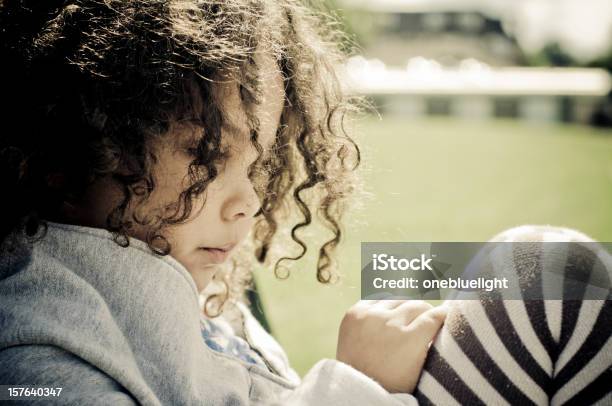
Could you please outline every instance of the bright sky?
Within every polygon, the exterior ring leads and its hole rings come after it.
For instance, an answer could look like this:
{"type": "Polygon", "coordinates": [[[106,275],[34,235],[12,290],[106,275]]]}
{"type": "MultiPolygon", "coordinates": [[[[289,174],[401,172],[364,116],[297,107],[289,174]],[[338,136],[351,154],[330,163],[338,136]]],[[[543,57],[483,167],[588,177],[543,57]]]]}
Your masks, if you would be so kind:
{"type": "Polygon", "coordinates": [[[504,0],[483,0],[495,3],[506,3],[506,5],[499,4],[503,7],[515,7],[514,11],[517,25],[517,34],[522,45],[529,50],[538,49],[549,40],[556,39],[573,54],[578,58],[589,59],[608,50],[612,44],[612,1],[608,0],[517,0],[510,1],[504,0]]]}

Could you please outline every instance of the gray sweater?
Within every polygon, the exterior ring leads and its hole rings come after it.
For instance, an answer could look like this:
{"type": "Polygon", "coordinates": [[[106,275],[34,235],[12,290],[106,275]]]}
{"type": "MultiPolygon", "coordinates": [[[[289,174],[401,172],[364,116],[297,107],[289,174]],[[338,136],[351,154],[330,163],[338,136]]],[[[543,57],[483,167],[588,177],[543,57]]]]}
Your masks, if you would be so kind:
{"type": "Polygon", "coordinates": [[[42,399],[43,404],[106,405],[243,405],[247,404],[314,405],[416,405],[415,398],[407,394],[390,394],[376,382],[348,365],[332,359],[320,360],[301,380],[289,366],[286,356],[276,341],[266,333],[244,305],[239,306],[244,318],[244,333],[252,345],[260,351],[274,373],[265,368],[213,350],[206,346],[200,332],[200,310],[196,286],[187,270],[173,258],[155,256],[142,241],[133,240],[128,248],[118,247],[106,230],[50,223],[46,235],[34,244],[18,234],[4,243],[0,261],[0,385],[22,385],[63,388],[60,396],[42,399]]]}

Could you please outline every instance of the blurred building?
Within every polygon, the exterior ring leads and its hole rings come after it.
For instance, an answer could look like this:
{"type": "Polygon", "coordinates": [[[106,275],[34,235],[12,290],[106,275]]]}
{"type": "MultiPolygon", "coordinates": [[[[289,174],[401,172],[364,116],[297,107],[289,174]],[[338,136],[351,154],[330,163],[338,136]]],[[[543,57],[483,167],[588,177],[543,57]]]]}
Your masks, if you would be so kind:
{"type": "Polygon", "coordinates": [[[485,2],[474,0],[457,1],[441,0],[344,0],[342,5],[367,13],[370,22],[369,37],[363,49],[363,55],[350,59],[348,66],[347,83],[353,91],[373,97],[380,112],[417,116],[424,115],[452,115],[470,118],[500,117],[552,122],[556,121],[590,123],[595,112],[612,88],[610,76],[605,70],[569,68],[524,68],[524,56],[516,40],[506,28],[512,24],[512,17],[492,7],[484,7],[485,2]]]}
{"type": "Polygon", "coordinates": [[[364,56],[382,60],[388,65],[404,65],[410,57],[418,56],[435,60],[446,66],[458,65],[464,59],[473,58],[492,66],[518,65],[523,63],[523,56],[515,38],[505,29],[504,22],[496,9],[482,7],[482,2],[438,0],[434,1],[412,0],[401,1],[395,0],[344,0],[342,5],[368,14],[370,27],[368,40],[363,49],[364,56]]]}
{"type": "Polygon", "coordinates": [[[368,60],[362,57],[352,57],[347,66],[347,84],[353,92],[370,96],[375,102],[380,112],[413,116],[434,115],[450,115],[477,119],[492,118],[518,118],[533,121],[554,121],[589,123],[595,110],[608,93],[612,85],[611,77],[605,70],[577,68],[544,68],[510,67],[494,68],[473,59],[464,60],[457,68],[444,67],[435,61],[422,58],[412,58],[405,68],[389,68],[379,60],[368,60]]]}

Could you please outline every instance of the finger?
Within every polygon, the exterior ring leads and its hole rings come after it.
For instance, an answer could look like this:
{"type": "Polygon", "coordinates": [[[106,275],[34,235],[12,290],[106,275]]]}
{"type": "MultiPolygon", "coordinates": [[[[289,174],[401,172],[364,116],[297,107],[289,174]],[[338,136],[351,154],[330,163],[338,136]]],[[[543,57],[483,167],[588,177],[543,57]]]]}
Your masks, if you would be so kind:
{"type": "Polygon", "coordinates": [[[374,305],[378,308],[390,309],[394,309],[400,306],[406,302],[407,302],[407,300],[387,299],[385,300],[381,300],[377,301],[374,305]]]}
{"type": "Polygon", "coordinates": [[[411,324],[407,326],[407,329],[418,333],[415,337],[416,342],[426,347],[434,338],[443,324],[446,318],[448,310],[446,306],[438,306],[430,309],[419,315],[411,324]]]}
{"type": "Polygon", "coordinates": [[[431,304],[421,300],[409,300],[411,301],[406,301],[399,306],[394,309],[395,317],[399,317],[403,320],[403,324],[408,325],[420,315],[425,312],[433,308],[431,304]]]}
{"type": "Polygon", "coordinates": [[[360,300],[351,306],[351,310],[356,311],[364,311],[368,309],[381,300],[360,300]]]}

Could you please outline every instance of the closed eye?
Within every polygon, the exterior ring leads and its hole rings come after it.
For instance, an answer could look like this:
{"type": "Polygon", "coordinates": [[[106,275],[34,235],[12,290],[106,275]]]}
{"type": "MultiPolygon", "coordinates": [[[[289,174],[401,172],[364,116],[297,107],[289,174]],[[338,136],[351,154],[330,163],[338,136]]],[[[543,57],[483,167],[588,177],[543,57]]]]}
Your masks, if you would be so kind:
{"type": "Polygon", "coordinates": [[[189,156],[196,157],[198,154],[198,149],[194,147],[188,147],[190,148],[186,148],[185,150],[189,156]]]}

